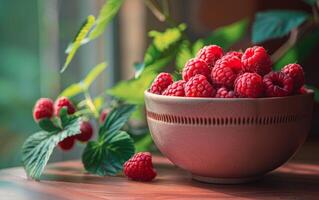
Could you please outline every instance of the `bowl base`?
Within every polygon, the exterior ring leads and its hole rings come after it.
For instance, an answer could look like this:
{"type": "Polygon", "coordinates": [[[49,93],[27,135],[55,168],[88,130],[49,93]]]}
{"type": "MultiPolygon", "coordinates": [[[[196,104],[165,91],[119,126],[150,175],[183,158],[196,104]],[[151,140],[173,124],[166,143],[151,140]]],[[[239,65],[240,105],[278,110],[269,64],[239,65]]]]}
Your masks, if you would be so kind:
{"type": "Polygon", "coordinates": [[[192,178],[197,181],[206,183],[219,184],[241,184],[246,183],[253,182],[263,177],[261,176],[252,177],[244,178],[217,178],[201,176],[196,175],[192,174],[192,178]]]}

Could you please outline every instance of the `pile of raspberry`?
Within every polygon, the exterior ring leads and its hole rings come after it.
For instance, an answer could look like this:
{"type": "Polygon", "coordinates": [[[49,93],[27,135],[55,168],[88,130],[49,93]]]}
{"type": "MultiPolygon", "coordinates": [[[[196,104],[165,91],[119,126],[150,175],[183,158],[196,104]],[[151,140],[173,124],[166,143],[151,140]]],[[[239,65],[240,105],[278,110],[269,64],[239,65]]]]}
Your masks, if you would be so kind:
{"type": "Polygon", "coordinates": [[[185,65],[182,74],[183,80],[178,80],[174,82],[171,74],[167,73],[160,73],[153,82],[149,90],[152,93],[160,95],[186,97],[241,98],[279,97],[299,94],[303,94],[307,91],[304,86],[304,72],[300,65],[295,63],[284,66],[281,71],[272,71],[272,62],[266,50],[260,46],[255,46],[248,48],[243,52],[232,51],[225,54],[222,48],[216,45],[209,45],[200,49],[195,58],[188,60],[185,65]]]}

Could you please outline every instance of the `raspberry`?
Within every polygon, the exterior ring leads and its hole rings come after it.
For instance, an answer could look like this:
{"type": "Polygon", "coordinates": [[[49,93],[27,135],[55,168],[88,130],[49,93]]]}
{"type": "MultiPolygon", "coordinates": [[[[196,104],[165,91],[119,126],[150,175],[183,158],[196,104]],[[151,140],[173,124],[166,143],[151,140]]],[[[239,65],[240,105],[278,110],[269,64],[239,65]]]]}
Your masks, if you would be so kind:
{"type": "Polygon", "coordinates": [[[77,140],[81,141],[82,142],[86,142],[92,137],[93,133],[93,129],[92,125],[88,122],[87,121],[83,121],[80,126],[80,134],[79,134],[75,136],[77,140]]]}
{"type": "Polygon", "coordinates": [[[153,180],[156,176],[157,174],[155,170],[153,169],[152,158],[151,154],[148,152],[141,152],[136,154],[124,164],[124,174],[129,178],[133,180],[140,181],[149,181],[153,180]]]}
{"type": "Polygon", "coordinates": [[[188,97],[211,97],[214,95],[215,91],[215,90],[209,82],[208,82],[206,77],[202,75],[198,74],[188,80],[185,85],[185,95],[188,97]]]}
{"type": "Polygon", "coordinates": [[[225,87],[222,87],[218,89],[215,97],[218,98],[235,98],[236,96],[234,91],[233,90],[229,90],[229,89],[225,87]]]}
{"type": "Polygon", "coordinates": [[[66,151],[72,149],[73,145],[74,147],[75,141],[75,137],[73,136],[69,137],[66,138],[62,141],[58,143],[59,147],[63,150],[66,151]]]}
{"type": "Polygon", "coordinates": [[[221,47],[216,45],[208,45],[210,46],[206,46],[199,50],[196,57],[204,61],[208,64],[208,66],[212,68],[217,60],[221,58],[223,55],[223,51],[221,47]]]}
{"type": "Polygon", "coordinates": [[[291,78],[287,75],[281,72],[270,72],[270,73],[264,76],[263,81],[266,97],[279,97],[286,96],[291,94],[293,90],[293,79],[291,78]]]}
{"type": "Polygon", "coordinates": [[[225,55],[225,56],[229,56],[234,57],[234,56],[239,58],[240,60],[242,57],[243,53],[238,51],[229,51],[231,52],[227,52],[225,55]]]}
{"type": "Polygon", "coordinates": [[[307,88],[304,86],[302,86],[297,92],[297,94],[307,94],[308,92],[307,88]]]}
{"type": "Polygon", "coordinates": [[[235,93],[240,97],[254,98],[261,97],[263,94],[263,82],[262,78],[259,74],[255,73],[245,73],[241,75],[235,80],[235,85],[234,90],[235,88],[235,93]]]}
{"type": "Polygon", "coordinates": [[[182,80],[178,81],[177,81],[168,86],[168,87],[163,93],[163,95],[170,96],[185,96],[184,86],[186,82],[182,80]]]}
{"type": "Polygon", "coordinates": [[[168,73],[160,73],[155,79],[152,84],[150,88],[150,92],[156,94],[162,94],[162,93],[169,85],[173,83],[173,79],[171,75],[168,73]]]}
{"type": "Polygon", "coordinates": [[[74,114],[76,110],[74,106],[70,100],[66,97],[62,97],[58,98],[55,102],[54,109],[55,111],[55,115],[58,116],[59,116],[60,112],[60,110],[64,107],[68,108],[67,109],[68,114],[74,114]]]}
{"type": "Polygon", "coordinates": [[[51,99],[47,98],[40,98],[36,103],[33,109],[33,116],[35,121],[38,121],[44,118],[51,118],[53,114],[54,110],[53,105],[53,101],[51,99]]]}
{"type": "Polygon", "coordinates": [[[293,63],[295,64],[289,64],[284,67],[281,71],[293,79],[294,84],[293,85],[294,90],[297,90],[301,88],[304,84],[304,72],[302,68],[299,64],[293,63]]]}
{"type": "Polygon", "coordinates": [[[212,81],[214,84],[227,86],[228,87],[233,87],[234,82],[238,75],[242,70],[242,66],[241,61],[238,57],[234,56],[224,56],[224,57],[220,59],[216,62],[215,66],[212,70],[211,75],[212,81]]]}
{"type": "Polygon", "coordinates": [[[105,109],[101,112],[99,120],[102,125],[104,123],[109,112],[109,110],[107,109],[105,109]]]}
{"type": "Polygon", "coordinates": [[[255,72],[262,76],[270,72],[272,67],[272,63],[270,58],[266,51],[263,47],[257,46],[253,46],[255,47],[247,48],[243,55],[241,59],[243,66],[244,70],[247,72],[255,72]]]}
{"type": "Polygon", "coordinates": [[[183,80],[187,81],[192,77],[198,74],[204,75],[208,80],[210,77],[210,69],[206,62],[200,59],[194,58],[196,59],[190,59],[185,65],[182,74],[183,80]]]}

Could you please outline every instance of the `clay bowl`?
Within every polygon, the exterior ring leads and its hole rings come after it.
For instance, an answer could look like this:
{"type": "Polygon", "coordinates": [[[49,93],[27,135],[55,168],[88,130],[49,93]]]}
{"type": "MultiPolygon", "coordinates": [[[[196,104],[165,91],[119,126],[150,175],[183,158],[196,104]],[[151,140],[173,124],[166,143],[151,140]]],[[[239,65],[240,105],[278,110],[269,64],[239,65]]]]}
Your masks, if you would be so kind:
{"type": "Polygon", "coordinates": [[[189,171],[194,179],[205,182],[229,184],[248,182],[259,178],[280,166],[290,158],[304,142],[310,127],[313,103],[313,92],[311,91],[307,94],[284,97],[268,98],[243,98],[231,99],[209,98],[192,98],[165,96],[153,94],[146,91],[145,96],[148,123],[154,142],[162,153],[172,162],[181,168],[189,171]]]}

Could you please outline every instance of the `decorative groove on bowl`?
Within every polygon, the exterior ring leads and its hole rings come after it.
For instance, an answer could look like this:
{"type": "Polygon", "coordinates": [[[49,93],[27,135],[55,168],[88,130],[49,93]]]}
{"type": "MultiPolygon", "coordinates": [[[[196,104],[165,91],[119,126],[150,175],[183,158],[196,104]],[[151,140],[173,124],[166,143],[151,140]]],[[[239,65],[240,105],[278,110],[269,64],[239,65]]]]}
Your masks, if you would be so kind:
{"type": "Polygon", "coordinates": [[[212,126],[219,126],[238,125],[236,126],[263,125],[283,124],[292,123],[301,120],[307,116],[303,115],[291,114],[285,114],[269,116],[249,117],[245,116],[239,117],[207,117],[185,116],[179,116],[168,114],[161,114],[147,111],[147,117],[151,119],[165,123],[178,124],[189,125],[212,126]]]}

